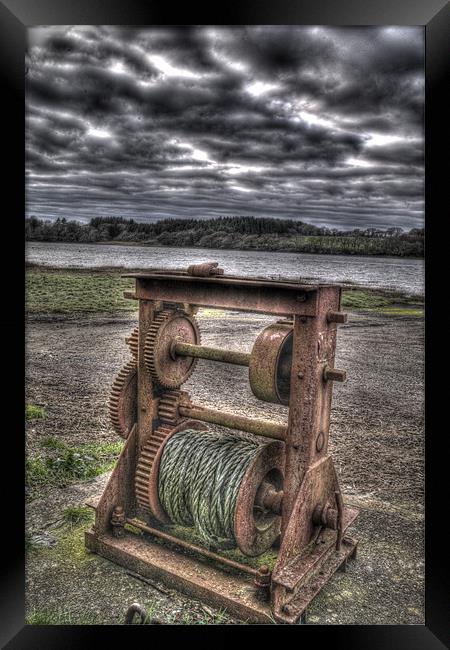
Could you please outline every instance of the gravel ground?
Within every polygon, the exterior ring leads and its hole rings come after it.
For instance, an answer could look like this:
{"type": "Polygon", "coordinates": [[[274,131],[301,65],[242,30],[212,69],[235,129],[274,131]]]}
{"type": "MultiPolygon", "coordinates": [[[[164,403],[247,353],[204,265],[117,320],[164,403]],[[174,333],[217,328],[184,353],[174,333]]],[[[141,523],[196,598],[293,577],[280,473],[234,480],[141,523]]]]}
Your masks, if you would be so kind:
{"type": "MultiPolygon", "coordinates": [[[[352,313],[348,324],[339,329],[336,366],[347,369],[348,382],[334,385],[330,447],[340,478],[345,500],[361,508],[361,514],[351,531],[360,541],[358,557],[345,574],[337,574],[316,599],[308,612],[310,623],[396,624],[401,623],[423,624],[423,480],[424,458],[423,419],[423,320],[419,318],[388,317],[371,313],[352,313]]],[[[107,405],[109,388],[114,376],[130,355],[123,339],[137,323],[132,316],[71,318],[33,317],[27,322],[26,402],[44,406],[48,417],[27,423],[27,453],[40,452],[39,440],[48,435],[58,436],[70,445],[97,440],[117,440],[108,422],[107,405]]],[[[156,615],[163,620],[182,620],[185,614],[198,621],[205,617],[205,607],[179,594],[166,594],[127,575],[126,571],[100,558],[76,568],[49,556],[44,560],[30,553],[27,566],[27,610],[61,606],[62,601],[70,611],[95,611],[105,623],[120,622],[127,602],[152,599],[156,615]]],[[[286,408],[260,402],[253,397],[246,380],[247,369],[202,361],[185,387],[195,399],[208,405],[280,421],[286,419],[286,408]]],[[[203,344],[249,351],[254,338],[270,319],[253,315],[199,312],[203,344]]],[[[54,523],[64,506],[83,503],[86,498],[100,494],[106,476],[62,489],[48,489],[28,506],[27,528],[51,536],[54,523]]]]}

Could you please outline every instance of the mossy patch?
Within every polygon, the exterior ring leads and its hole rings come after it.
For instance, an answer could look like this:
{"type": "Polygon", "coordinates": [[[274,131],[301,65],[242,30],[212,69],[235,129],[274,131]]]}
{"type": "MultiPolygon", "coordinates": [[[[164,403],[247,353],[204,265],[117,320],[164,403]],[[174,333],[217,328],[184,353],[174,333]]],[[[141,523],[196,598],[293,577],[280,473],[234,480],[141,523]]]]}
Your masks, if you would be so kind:
{"type": "Polygon", "coordinates": [[[54,439],[47,438],[44,442],[46,453],[42,455],[31,455],[26,458],[26,465],[25,469],[27,493],[28,498],[33,498],[41,487],[49,485],[63,487],[76,480],[84,480],[92,478],[107,471],[113,467],[123,446],[123,441],[113,442],[89,443],[76,447],[70,447],[62,441],[56,443],[54,439]]]}
{"type": "Polygon", "coordinates": [[[31,404],[25,404],[25,420],[39,419],[44,418],[46,414],[45,409],[39,406],[31,404]]]}
{"type": "Polygon", "coordinates": [[[392,299],[380,293],[351,289],[347,289],[343,291],[342,302],[342,307],[349,309],[371,309],[385,307],[392,303],[392,299]]]}
{"type": "Polygon", "coordinates": [[[357,311],[375,311],[379,313],[396,316],[410,315],[415,316],[423,316],[423,302],[419,297],[405,295],[394,292],[385,292],[374,290],[367,290],[351,288],[344,288],[342,298],[342,308],[357,311]]]}
{"type": "Polygon", "coordinates": [[[86,521],[76,526],[71,526],[67,528],[60,529],[57,534],[58,544],[52,549],[45,552],[51,553],[53,557],[57,556],[58,562],[61,566],[76,568],[85,563],[93,560],[96,556],[88,552],[85,545],[85,532],[89,526],[94,520],[94,512],[91,510],[91,517],[90,521],[86,521]]]}
{"type": "Polygon", "coordinates": [[[74,505],[75,506],[70,506],[64,509],[62,513],[64,521],[70,526],[74,527],[84,523],[91,522],[92,520],[92,509],[84,506],[74,505]]]}
{"type": "Polygon", "coordinates": [[[424,316],[424,309],[416,309],[412,307],[404,306],[406,307],[387,307],[380,309],[381,313],[392,316],[399,316],[420,317],[424,316]]]}

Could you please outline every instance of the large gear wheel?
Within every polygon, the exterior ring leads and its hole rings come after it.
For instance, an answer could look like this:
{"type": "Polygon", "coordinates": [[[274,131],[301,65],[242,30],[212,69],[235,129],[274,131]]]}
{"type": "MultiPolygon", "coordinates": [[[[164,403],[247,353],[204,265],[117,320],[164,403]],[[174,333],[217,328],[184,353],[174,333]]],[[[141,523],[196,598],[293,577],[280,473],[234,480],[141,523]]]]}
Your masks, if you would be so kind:
{"type": "Polygon", "coordinates": [[[127,438],[132,427],[137,420],[137,370],[136,363],[133,359],[123,367],[115,379],[111,388],[109,403],[109,411],[111,423],[115,431],[123,438],[127,438]]]}
{"type": "Polygon", "coordinates": [[[143,447],[137,464],[135,478],[135,492],[138,505],[148,510],[152,510],[149,497],[149,486],[154,460],[159,449],[167,437],[173,430],[172,426],[166,424],[159,427],[153,431],[150,437],[143,447]]]}
{"type": "Polygon", "coordinates": [[[191,429],[206,430],[205,424],[192,420],[185,420],[174,426],[167,424],[163,424],[153,431],[151,435],[142,448],[136,468],[135,481],[135,492],[136,500],[139,506],[144,509],[151,512],[159,521],[166,524],[171,523],[159,500],[158,487],[158,476],[160,460],[165,445],[170,436],[184,429],[191,429]]]}
{"type": "Polygon", "coordinates": [[[198,345],[200,341],[200,334],[197,322],[194,317],[182,311],[170,310],[165,310],[158,313],[153,320],[145,341],[144,356],[146,366],[154,382],[167,389],[177,389],[189,378],[195,367],[197,359],[192,357],[179,356],[173,357],[172,344],[176,340],[198,345]]]}

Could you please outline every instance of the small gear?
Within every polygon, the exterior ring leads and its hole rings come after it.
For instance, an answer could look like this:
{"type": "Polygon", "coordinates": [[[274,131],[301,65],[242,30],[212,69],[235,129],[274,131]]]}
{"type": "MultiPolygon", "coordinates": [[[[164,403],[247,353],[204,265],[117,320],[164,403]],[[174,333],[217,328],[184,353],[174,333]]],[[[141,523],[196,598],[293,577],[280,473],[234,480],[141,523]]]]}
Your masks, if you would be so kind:
{"type": "Polygon", "coordinates": [[[128,345],[132,354],[133,358],[137,360],[138,354],[139,329],[137,326],[132,332],[129,337],[126,338],[125,341],[128,345]]]}
{"type": "Polygon", "coordinates": [[[149,495],[149,489],[150,481],[154,460],[159,449],[167,437],[173,430],[172,426],[164,424],[153,431],[150,437],[143,447],[137,464],[135,478],[135,489],[136,499],[139,505],[146,509],[151,510],[149,495]]]}
{"type": "Polygon", "coordinates": [[[179,401],[181,395],[181,391],[175,390],[163,394],[159,399],[158,408],[158,416],[161,421],[173,425],[177,424],[177,423],[180,418],[178,411],[179,401]]]}
{"type": "Polygon", "coordinates": [[[115,431],[123,438],[127,438],[130,431],[137,418],[137,370],[136,363],[134,360],[127,363],[120,371],[115,379],[111,388],[109,403],[109,411],[111,423],[115,431]]]}
{"type": "Polygon", "coordinates": [[[200,334],[197,322],[193,316],[179,310],[163,310],[156,315],[146,336],[144,354],[146,366],[154,382],[167,389],[177,389],[190,377],[196,365],[197,359],[192,357],[182,356],[173,357],[172,348],[173,341],[177,340],[198,345],[200,341],[200,334]]]}

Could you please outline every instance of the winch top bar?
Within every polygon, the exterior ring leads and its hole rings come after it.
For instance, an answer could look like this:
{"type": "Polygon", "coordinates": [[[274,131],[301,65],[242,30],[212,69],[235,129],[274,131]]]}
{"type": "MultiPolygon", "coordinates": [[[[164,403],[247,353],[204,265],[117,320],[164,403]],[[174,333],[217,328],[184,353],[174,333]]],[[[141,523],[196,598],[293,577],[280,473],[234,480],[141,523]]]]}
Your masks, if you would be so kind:
{"type": "Polygon", "coordinates": [[[202,307],[211,307],[271,314],[284,316],[288,315],[317,316],[317,297],[320,290],[331,287],[340,293],[341,285],[319,284],[303,284],[290,281],[283,281],[264,279],[251,279],[225,275],[206,277],[193,276],[179,272],[167,273],[149,272],[151,273],[125,273],[121,277],[133,277],[136,281],[136,298],[142,300],[188,303],[202,307]]]}

